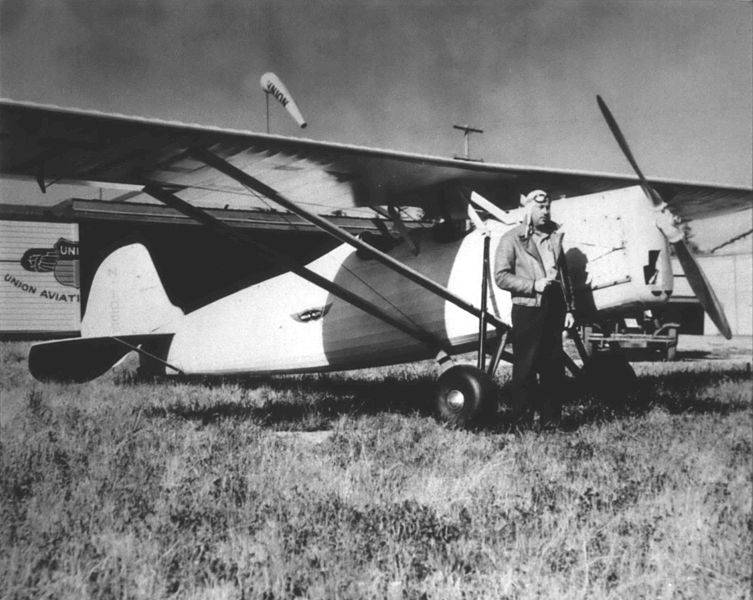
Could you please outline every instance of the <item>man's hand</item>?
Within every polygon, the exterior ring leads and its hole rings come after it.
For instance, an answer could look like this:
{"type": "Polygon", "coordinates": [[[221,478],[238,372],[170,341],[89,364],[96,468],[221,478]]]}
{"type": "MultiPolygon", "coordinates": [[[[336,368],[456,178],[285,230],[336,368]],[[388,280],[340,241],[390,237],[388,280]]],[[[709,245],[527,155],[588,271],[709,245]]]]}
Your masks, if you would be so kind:
{"type": "Polygon", "coordinates": [[[575,320],[574,316],[572,312],[568,312],[565,314],[564,323],[564,328],[565,330],[569,330],[573,328],[575,324],[575,320]]]}
{"type": "Polygon", "coordinates": [[[546,289],[554,280],[550,278],[542,278],[535,280],[534,284],[534,288],[535,292],[539,293],[543,293],[546,289]]]}

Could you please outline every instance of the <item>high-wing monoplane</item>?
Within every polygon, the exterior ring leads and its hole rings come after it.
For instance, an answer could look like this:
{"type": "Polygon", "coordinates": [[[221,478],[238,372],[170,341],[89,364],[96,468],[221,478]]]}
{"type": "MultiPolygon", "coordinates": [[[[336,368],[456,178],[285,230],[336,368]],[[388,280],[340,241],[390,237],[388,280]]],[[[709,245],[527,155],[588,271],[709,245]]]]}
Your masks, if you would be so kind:
{"type": "MultiPolygon", "coordinates": [[[[579,322],[594,322],[663,306],[673,292],[672,247],[698,299],[724,336],[731,335],[722,307],[689,249],[679,221],[751,208],[753,194],[748,188],[645,178],[607,105],[598,97],[598,105],[636,177],[485,163],[61,108],[6,100],[0,102],[0,175],[33,179],[43,189],[53,181],[93,182],[130,185],[237,243],[238,250],[251,261],[261,257],[285,271],[185,314],[166,293],[147,247],[137,243],[121,246],[104,259],[94,275],[81,323],[81,337],[33,345],[28,361],[36,378],[84,381],[101,375],[132,350],[167,374],[282,373],[350,369],[437,357],[442,369],[436,392],[440,416],[456,424],[476,423],[497,406],[492,378],[501,359],[511,359],[506,343],[510,327],[511,297],[490,283],[493,251],[501,235],[520,221],[519,196],[534,186],[548,188],[553,198],[553,219],[564,224],[566,256],[575,290],[579,322]],[[307,265],[214,218],[206,208],[248,206],[260,198],[302,217],[342,243],[307,265]],[[358,238],[332,223],[327,213],[358,208],[372,209],[381,234],[358,238]],[[422,210],[424,227],[407,227],[401,211],[409,206],[422,210]],[[477,365],[455,364],[454,355],[478,349],[477,365]]],[[[615,357],[593,366],[575,334],[584,366],[567,359],[573,373],[598,370],[604,378],[630,376],[629,366],[615,357]]]]}

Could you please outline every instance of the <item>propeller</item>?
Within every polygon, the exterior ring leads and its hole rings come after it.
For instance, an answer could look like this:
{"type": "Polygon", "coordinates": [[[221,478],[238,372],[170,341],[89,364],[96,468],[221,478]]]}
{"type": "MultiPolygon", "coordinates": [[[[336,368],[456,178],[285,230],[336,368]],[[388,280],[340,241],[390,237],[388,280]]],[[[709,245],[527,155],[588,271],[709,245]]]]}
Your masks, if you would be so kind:
{"type": "MultiPolygon", "coordinates": [[[[691,288],[706,312],[725,338],[730,339],[732,335],[730,327],[721,305],[706,277],[697,261],[690,251],[686,243],[684,234],[665,219],[665,223],[656,223],[673,247],[691,288]]],[[[615,119],[601,96],[597,95],[597,103],[614,137],[628,161],[638,177],[642,188],[647,197],[651,199],[659,212],[674,223],[678,220],[671,213],[667,204],[660,195],[649,183],[640,169],[615,119]]]]}

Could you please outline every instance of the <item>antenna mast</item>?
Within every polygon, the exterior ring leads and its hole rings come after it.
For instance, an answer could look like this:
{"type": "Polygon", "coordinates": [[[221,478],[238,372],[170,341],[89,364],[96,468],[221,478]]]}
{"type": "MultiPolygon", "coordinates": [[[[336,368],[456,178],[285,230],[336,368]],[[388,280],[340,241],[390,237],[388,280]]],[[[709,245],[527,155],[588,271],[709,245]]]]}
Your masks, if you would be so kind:
{"type": "Polygon", "coordinates": [[[479,158],[471,158],[470,153],[470,133],[476,133],[483,134],[484,130],[468,125],[469,124],[463,125],[453,124],[453,128],[460,130],[464,132],[464,155],[455,155],[454,158],[460,160],[483,162],[483,159],[479,158]]]}

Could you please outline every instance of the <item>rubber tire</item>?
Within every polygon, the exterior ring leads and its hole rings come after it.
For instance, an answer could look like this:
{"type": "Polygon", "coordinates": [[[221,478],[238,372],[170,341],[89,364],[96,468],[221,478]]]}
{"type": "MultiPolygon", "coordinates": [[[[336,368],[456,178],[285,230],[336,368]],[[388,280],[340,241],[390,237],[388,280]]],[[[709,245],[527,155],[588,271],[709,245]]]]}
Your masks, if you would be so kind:
{"type": "Polygon", "coordinates": [[[625,357],[621,354],[613,352],[598,352],[589,357],[585,362],[579,378],[580,382],[581,393],[594,396],[600,403],[610,408],[617,410],[629,408],[634,401],[637,391],[637,378],[634,370],[625,357]]]}
{"type": "Polygon", "coordinates": [[[453,366],[442,374],[437,381],[435,400],[438,413],[440,419],[453,427],[466,428],[489,424],[495,417],[498,406],[498,392],[496,384],[487,374],[474,366],[466,364],[453,366]],[[464,401],[461,407],[453,406],[449,400],[452,391],[460,392],[464,396],[464,401]]]}

